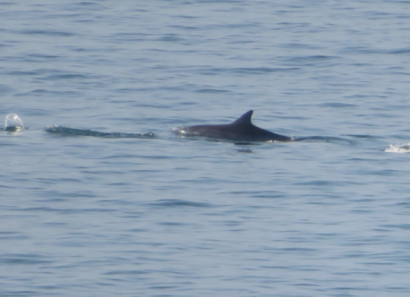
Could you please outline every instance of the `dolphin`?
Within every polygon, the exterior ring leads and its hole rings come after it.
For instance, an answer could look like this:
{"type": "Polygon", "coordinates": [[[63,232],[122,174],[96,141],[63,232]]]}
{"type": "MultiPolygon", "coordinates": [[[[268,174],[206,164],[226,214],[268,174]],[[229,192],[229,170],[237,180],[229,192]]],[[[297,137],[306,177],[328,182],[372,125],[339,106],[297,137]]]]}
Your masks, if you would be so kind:
{"type": "Polygon", "coordinates": [[[177,134],[184,136],[200,136],[217,139],[223,139],[231,141],[248,142],[271,142],[275,141],[284,142],[293,141],[292,137],[285,136],[267,131],[252,124],[251,119],[254,110],[250,110],[233,122],[229,124],[217,125],[201,125],[185,127],[180,127],[176,128],[177,134]]]}

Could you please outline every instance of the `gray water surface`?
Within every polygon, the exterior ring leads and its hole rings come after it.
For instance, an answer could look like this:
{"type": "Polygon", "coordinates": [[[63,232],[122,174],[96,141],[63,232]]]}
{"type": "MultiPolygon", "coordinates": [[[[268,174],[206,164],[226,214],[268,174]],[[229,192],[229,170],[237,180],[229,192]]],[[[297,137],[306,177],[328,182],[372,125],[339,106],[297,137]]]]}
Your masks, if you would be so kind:
{"type": "Polygon", "coordinates": [[[409,181],[410,103],[410,4],[406,1],[36,1],[0,2],[0,119],[11,113],[18,114],[28,129],[15,132],[0,132],[0,296],[372,296],[410,296],[410,185],[409,181]],[[177,126],[230,123],[251,108],[254,112],[253,123],[278,134],[310,139],[306,141],[242,145],[180,137],[171,132],[177,126]],[[48,133],[45,128],[55,126],[82,131],[82,135],[48,133]],[[105,137],[111,133],[117,133],[134,137],[105,137]],[[84,131],[98,131],[99,136],[84,131]]]}

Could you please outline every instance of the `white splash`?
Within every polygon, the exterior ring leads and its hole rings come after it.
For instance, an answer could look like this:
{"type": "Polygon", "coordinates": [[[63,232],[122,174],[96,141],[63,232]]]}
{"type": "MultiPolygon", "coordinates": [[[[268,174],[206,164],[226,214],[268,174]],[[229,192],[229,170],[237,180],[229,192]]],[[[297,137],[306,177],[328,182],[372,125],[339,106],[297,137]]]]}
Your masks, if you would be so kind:
{"type": "Polygon", "coordinates": [[[174,128],[173,127],[173,131],[176,133],[182,134],[183,135],[188,134],[188,132],[182,128],[178,127],[174,128]]]}
{"type": "Polygon", "coordinates": [[[4,130],[9,131],[15,131],[22,130],[25,128],[23,123],[22,121],[17,114],[13,113],[11,113],[7,115],[5,119],[5,125],[4,130]]]}
{"type": "Polygon", "coordinates": [[[410,143],[406,144],[398,145],[391,145],[391,144],[388,146],[390,147],[385,149],[385,152],[398,153],[410,153],[410,143]]]}

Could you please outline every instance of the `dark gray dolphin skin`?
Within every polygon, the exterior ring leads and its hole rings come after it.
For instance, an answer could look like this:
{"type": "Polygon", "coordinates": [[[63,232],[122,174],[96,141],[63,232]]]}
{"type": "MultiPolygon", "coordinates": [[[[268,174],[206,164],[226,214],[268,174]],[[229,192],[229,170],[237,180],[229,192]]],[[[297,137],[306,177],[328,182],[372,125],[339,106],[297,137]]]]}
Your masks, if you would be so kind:
{"type": "Polygon", "coordinates": [[[293,140],[293,138],[273,133],[258,127],[252,124],[251,119],[254,110],[250,110],[230,124],[218,125],[201,125],[177,128],[177,134],[185,136],[201,136],[211,138],[242,142],[261,142],[274,141],[287,142],[293,140]]]}

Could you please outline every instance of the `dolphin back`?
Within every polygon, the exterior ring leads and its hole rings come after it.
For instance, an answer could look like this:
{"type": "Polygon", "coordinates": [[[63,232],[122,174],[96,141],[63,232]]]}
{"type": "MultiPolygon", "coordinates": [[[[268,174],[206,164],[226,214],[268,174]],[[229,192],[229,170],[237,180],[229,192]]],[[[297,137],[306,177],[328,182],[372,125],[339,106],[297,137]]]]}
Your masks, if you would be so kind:
{"type": "Polygon", "coordinates": [[[285,142],[292,140],[292,138],[278,134],[276,134],[258,127],[252,124],[251,119],[253,114],[253,110],[250,110],[230,124],[220,125],[201,125],[185,127],[177,129],[178,134],[185,136],[200,136],[217,139],[224,139],[232,141],[256,142],[277,141],[285,142]]]}

